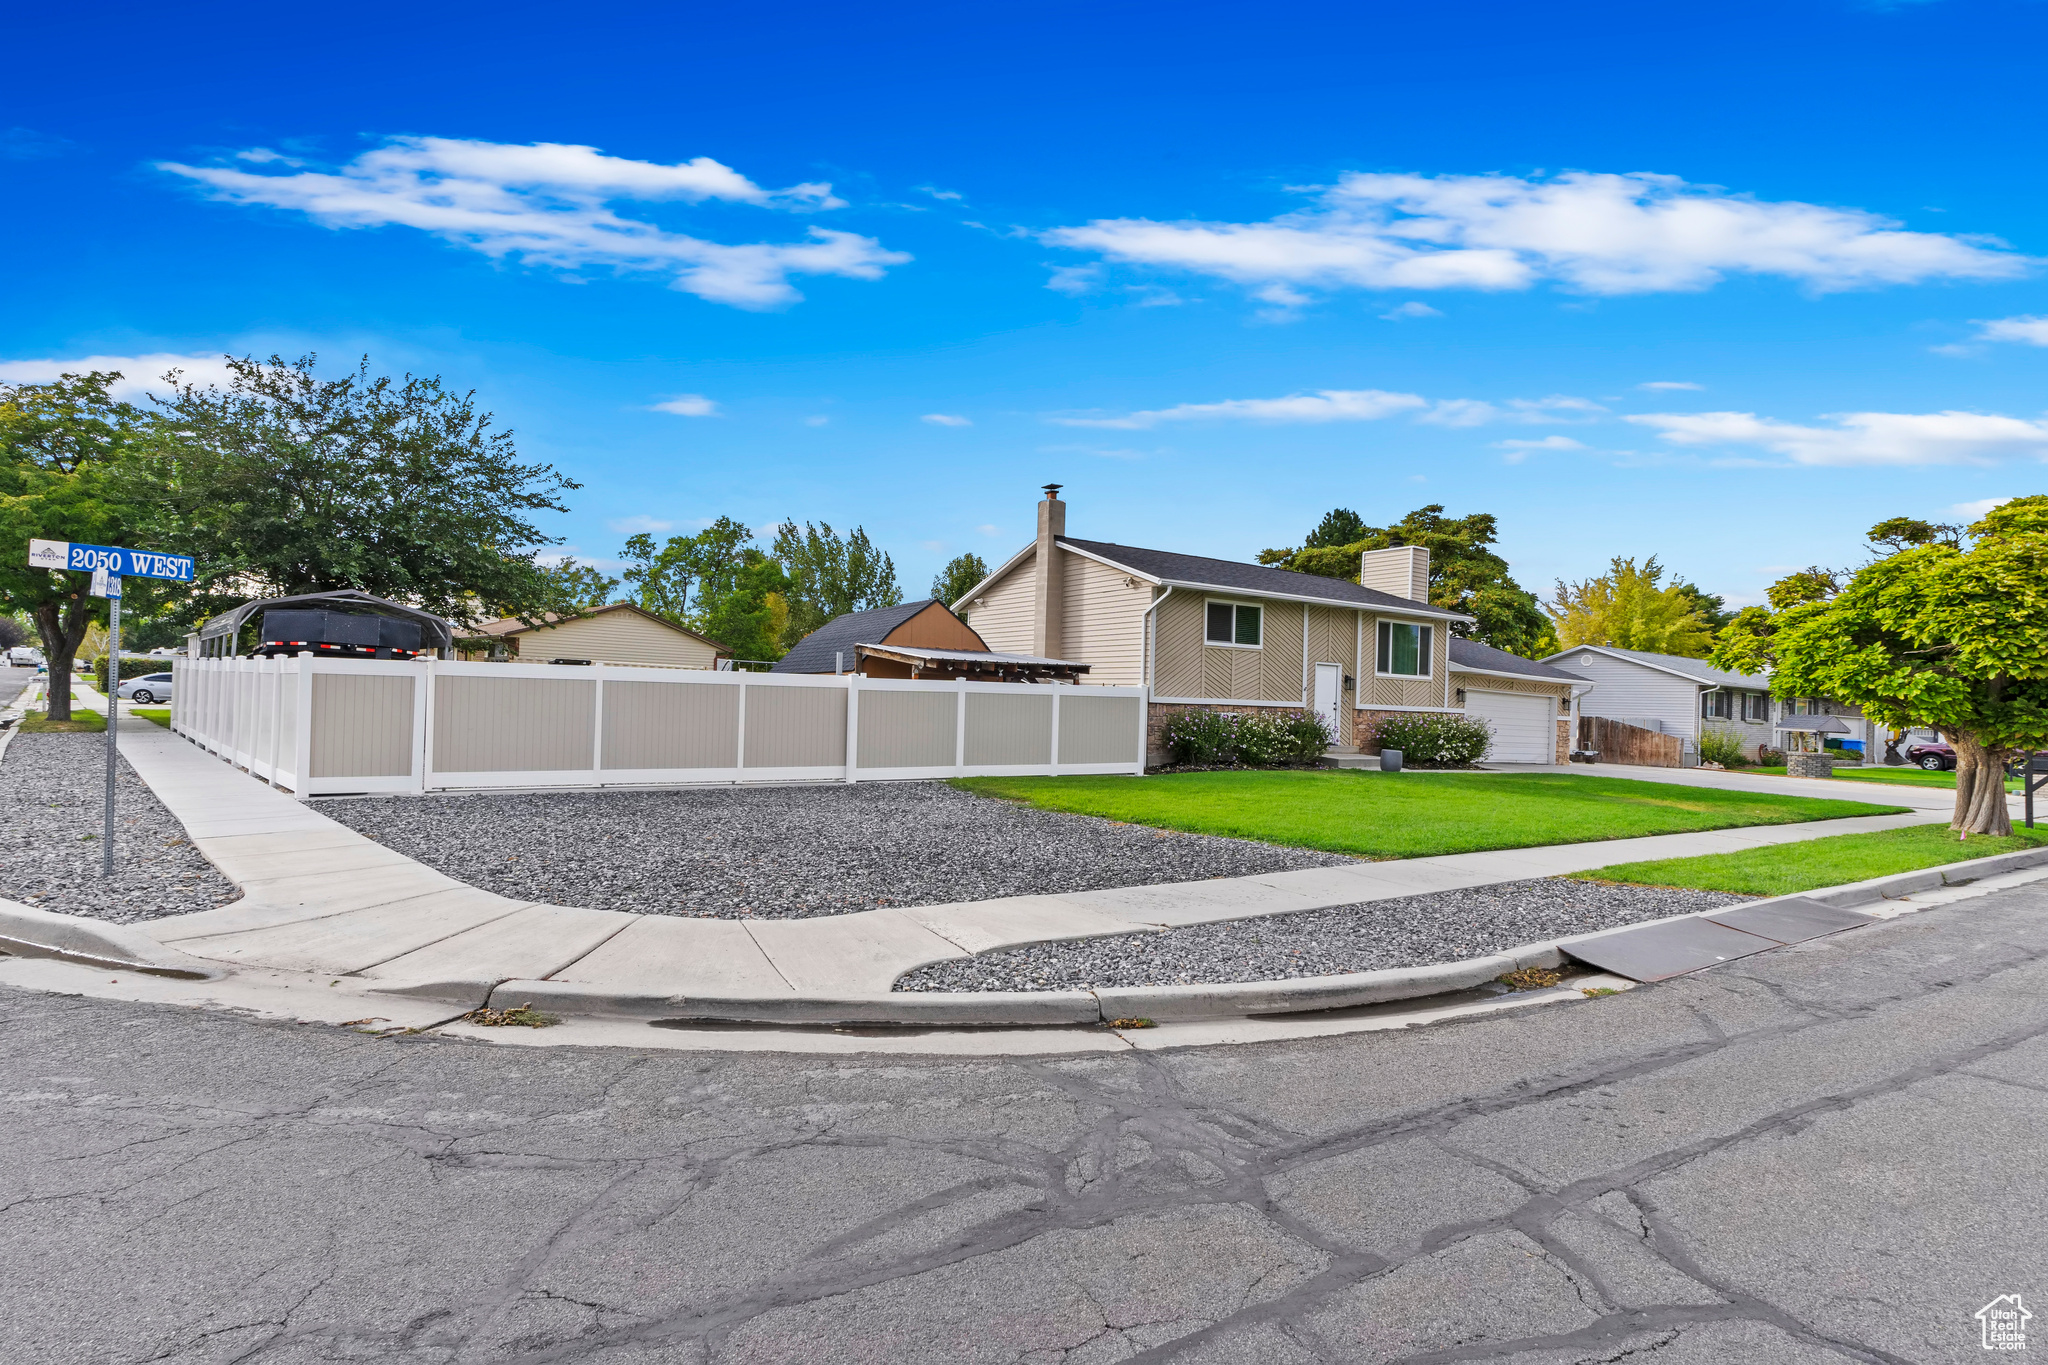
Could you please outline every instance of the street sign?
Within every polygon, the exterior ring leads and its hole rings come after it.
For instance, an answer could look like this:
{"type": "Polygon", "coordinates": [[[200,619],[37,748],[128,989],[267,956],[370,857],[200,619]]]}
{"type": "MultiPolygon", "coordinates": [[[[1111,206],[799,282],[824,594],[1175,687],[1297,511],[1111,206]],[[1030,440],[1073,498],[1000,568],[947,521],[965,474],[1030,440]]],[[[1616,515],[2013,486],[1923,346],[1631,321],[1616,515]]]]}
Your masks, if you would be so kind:
{"type": "Polygon", "coordinates": [[[63,570],[88,571],[104,570],[115,577],[131,576],[189,582],[195,578],[195,562],[191,556],[169,555],[126,548],[44,540],[30,540],[29,566],[63,570]]]}
{"type": "Polygon", "coordinates": [[[116,772],[118,751],[122,582],[124,577],[132,576],[192,583],[196,565],[190,556],[166,555],[124,548],[37,539],[30,540],[28,559],[29,566],[61,571],[83,571],[91,573],[90,593],[109,600],[108,674],[105,697],[107,742],[102,845],[102,875],[110,879],[114,874],[116,772]]]}

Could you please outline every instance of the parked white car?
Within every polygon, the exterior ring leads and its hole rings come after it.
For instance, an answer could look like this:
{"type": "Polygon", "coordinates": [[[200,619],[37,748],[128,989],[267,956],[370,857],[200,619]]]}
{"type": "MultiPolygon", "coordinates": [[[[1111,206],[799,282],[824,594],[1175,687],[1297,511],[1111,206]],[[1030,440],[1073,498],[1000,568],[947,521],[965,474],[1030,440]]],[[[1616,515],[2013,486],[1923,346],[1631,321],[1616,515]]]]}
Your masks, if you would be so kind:
{"type": "Polygon", "coordinates": [[[141,676],[122,683],[118,689],[118,695],[122,698],[145,704],[169,700],[172,694],[172,673],[165,672],[141,676]]]}
{"type": "Polygon", "coordinates": [[[26,646],[18,646],[6,650],[6,662],[13,666],[35,666],[44,663],[44,657],[40,650],[26,646]]]}

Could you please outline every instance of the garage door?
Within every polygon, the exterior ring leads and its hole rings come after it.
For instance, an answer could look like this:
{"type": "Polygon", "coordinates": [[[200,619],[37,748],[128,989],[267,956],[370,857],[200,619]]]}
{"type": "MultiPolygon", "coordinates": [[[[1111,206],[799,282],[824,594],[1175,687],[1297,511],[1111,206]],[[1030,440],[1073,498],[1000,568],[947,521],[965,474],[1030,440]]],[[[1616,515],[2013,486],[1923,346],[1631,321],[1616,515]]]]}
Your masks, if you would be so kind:
{"type": "Polygon", "coordinates": [[[1554,701],[1550,698],[1467,690],[1467,714],[1489,721],[1495,734],[1486,762],[1555,764],[1554,701]]]}

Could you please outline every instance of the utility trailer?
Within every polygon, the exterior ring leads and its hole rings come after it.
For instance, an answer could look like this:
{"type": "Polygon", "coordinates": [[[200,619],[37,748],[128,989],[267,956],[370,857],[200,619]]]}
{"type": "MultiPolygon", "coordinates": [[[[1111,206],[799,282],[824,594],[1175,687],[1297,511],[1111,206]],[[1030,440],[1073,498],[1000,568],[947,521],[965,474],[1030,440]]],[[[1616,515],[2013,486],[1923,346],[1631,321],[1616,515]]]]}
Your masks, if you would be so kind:
{"type": "Polygon", "coordinates": [[[414,659],[422,653],[420,623],[385,616],[326,610],[277,610],[263,612],[262,642],[255,652],[259,656],[295,655],[305,651],[324,657],[397,659],[414,659]]]}

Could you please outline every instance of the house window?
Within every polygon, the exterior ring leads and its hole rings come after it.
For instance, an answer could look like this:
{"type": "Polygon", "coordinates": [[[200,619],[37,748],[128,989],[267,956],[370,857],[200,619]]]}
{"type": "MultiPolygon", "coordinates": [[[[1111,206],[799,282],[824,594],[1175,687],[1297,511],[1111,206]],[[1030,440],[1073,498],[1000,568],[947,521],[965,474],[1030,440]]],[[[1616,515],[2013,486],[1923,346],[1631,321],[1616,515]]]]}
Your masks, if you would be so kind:
{"type": "Polygon", "coordinates": [[[1262,643],[1262,607],[1247,604],[1211,601],[1207,603],[1205,639],[1208,644],[1237,647],[1258,648],[1262,643]]]}
{"type": "Polygon", "coordinates": [[[1770,719],[1768,693],[1743,693],[1742,719],[1749,723],[1768,723],[1770,719]]]}
{"type": "Polygon", "coordinates": [[[1724,690],[1703,692],[1702,697],[1702,717],[1713,719],[1730,719],[1732,712],[1732,695],[1724,690]]]}
{"type": "Polygon", "coordinates": [[[1376,669],[1380,675],[1416,677],[1429,677],[1433,627],[1397,621],[1380,621],[1377,627],[1376,669]]]}

